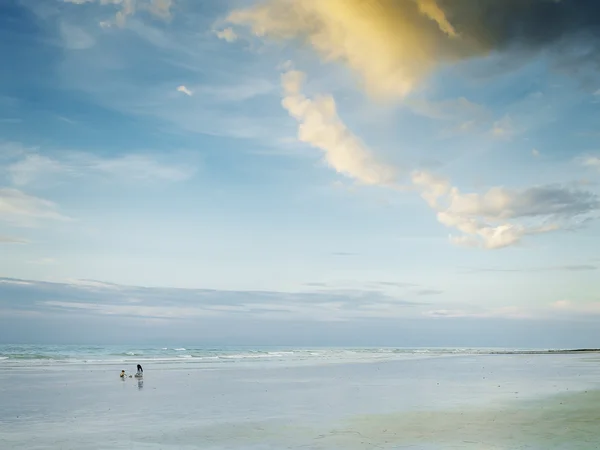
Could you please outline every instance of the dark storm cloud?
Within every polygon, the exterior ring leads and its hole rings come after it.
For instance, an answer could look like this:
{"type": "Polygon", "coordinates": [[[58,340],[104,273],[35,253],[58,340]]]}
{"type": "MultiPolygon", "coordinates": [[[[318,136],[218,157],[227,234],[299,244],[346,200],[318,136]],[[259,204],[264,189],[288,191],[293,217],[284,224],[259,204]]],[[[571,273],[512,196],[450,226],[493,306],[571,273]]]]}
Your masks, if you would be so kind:
{"type": "Polygon", "coordinates": [[[439,0],[439,5],[445,12],[449,21],[460,35],[477,41],[484,49],[495,50],[503,50],[512,47],[518,47],[534,50],[540,50],[568,40],[575,39],[587,43],[588,50],[593,48],[597,55],[600,38],[600,2],[594,0],[439,0]]]}

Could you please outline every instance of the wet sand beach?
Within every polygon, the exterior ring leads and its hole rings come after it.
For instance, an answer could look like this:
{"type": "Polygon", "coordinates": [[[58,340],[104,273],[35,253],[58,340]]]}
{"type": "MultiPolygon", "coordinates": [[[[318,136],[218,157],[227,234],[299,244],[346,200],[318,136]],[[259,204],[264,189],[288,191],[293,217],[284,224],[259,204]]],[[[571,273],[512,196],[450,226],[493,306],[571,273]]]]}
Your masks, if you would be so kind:
{"type": "Polygon", "coordinates": [[[229,364],[221,368],[205,368],[185,363],[144,366],[144,380],[119,379],[120,364],[0,368],[0,448],[13,449],[265,449],[297,448],[330,449],[410,448],[415,449],[600,449],[600,359],[596,354],[573,354],[466,355],[364,363],[319,364],[299,366],[277,364],[248,366],[229,364]]]}

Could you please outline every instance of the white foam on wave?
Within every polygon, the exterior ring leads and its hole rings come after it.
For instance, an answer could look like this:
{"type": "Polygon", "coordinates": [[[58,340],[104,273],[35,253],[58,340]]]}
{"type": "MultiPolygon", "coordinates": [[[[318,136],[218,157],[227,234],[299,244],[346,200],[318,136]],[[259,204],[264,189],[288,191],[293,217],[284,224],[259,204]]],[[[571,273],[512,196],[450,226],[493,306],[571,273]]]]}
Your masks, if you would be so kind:
{"type": "Polygon", "coordinates": [[[191,355],[185,354],[187,355],[180,355],[176,356],[179,358],[183,358],[188,359],[194,357],[191,355]]]}
{"type": "Polygon", "coordinates": [[[247,359],[264,358],[268,358],[276,356],[277,355],[270,354],[266,353],[268,354],[244,354],[224,355],[220,355],[219,358],[224,359],[247,359]]]}
{"type": "Polygon", "coordinates": [[[0,360],[6,360],[10,358],[6,357],[2,356],[1,355],[0,360]]]}
{"type": "Polygon", "coordinates": [[[186,348],[176,348],[173,350],[178,351],[186,351],[186,348]]]}

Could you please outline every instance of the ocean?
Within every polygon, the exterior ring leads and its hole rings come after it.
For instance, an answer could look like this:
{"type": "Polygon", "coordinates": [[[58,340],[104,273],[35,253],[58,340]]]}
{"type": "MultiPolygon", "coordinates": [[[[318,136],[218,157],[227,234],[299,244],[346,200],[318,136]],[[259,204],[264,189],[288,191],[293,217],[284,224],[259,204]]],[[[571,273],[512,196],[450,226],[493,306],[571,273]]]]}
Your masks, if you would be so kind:
{"type": "Polygon", "coordinates": [[[543,349],[472,348],[382,348],[376,347],[334,348],[254,347],[224,347],[214,348],[187,346],[101,346],[79,345],[0,345],[0,368],[17,367],[23,368],[28,367],[63,368],[68,365],[125,365],[149,363],[155,365],[196,364],[206,368],[217,368],[223,364],[272,365],[305,365],[335,363],[351,363],[406,359],[411,360],[424,358],[464,355],[519,354],[542,354],[558,352],[569,352],[569,350],[543,349]]]}
{"type": "Polygon", "coordinates": [[[191,346],[45,346],[1,345],[0,350],[0,449],[207,449],[211,450],[266,449],[514,449],[600,449],[600,354],[589,352],[551,352],[543,349],[359,348],[206,348],[191,346]],[[121,370],[133,375],[138,363],[144,366],[144,379],[118,378],[121,370]]]}

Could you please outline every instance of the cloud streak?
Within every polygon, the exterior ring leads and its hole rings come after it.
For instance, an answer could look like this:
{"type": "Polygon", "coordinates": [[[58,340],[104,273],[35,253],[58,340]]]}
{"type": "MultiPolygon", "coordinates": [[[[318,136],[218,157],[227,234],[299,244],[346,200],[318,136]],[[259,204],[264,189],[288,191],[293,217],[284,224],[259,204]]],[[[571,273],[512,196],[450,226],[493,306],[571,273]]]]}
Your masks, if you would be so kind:
{"type": "Polygon", "coordinates": [[[328,165],[338,172],[367,185],[390,185],[394,183],[397,177],[397,171],[391,166],[378,161],[364,143],[347,128],[337,113],[335,101],[332,96],[320,96],[313,99],[307,98],[302,92],[303,83],[305,78],[304,73],[294,70],[290,70],[282,75],[282,82],[284,94],[282,105],[299,124],[298,133],[299,140],[323,151],[328,165]]]}
{"type": "Polygon", "coordinates": [[[13,225],[29,227],[34,226],[41,221],[49,220],[56,221],[68,221],[72,219],[60,213],[56,204],[48,200],[29,195],[17,189],[7,188],[0,188],[0,220],[13,225]]]}
{"type": "Polygon", "coordinates": [[[522,268],[480,268],[466,269],[464,273],[483,273],[487,272],[496,273],[528,273],[561,271],[572,272],[581,272],[598,270],[598,266],[590,264],[576,264],[574,265],[568,265],[544,267],[522,268]]]}
{"type": "Polygon", "coordinates": [[[574,319],[600,315],[600,302],[559,301],[536,307],[510,306],[482,307],[478,305],[435,305],[425,302],[411,302],[373,291],[350,290],[340,291],[279,292],[275,291],[236,291],[201,289],[153,288],[118,285],[87,280],[62,283],[0,278],[0,310],[8,316],[25,316],[75,318],[110,317],[114,320],[124,319],[156,319],[177,324],[205,319],[228,321],[251,321],[276,323],[287,321],[319,323],[375,321],[387,321],[391,319],[447,319],[466,318],[489,319],[530,319],[539,320],[574,319]]]}
{"type": "Polygon", "coordinates": [[[78,281],[67,283],[56,283],[0,278],[0,308],[7,309],[69,313],[81,313],[149,318],[187,319],[199,317],[234,316],[242,315],[249,318],[274,319],[288,318],[321,321],[349,320],[366,317],[379,318],[414,316],[426,303],[412,302],[393,297],[377,291],[353,290],[315,290],[302,292],[248,291],[224,291],[205,289],[150,288],[117,285],[91,281],[78,281]],[[11,302],[11,298],[18,298],[19,302],[11,302]]]}
{"type": "MultiPolygon", "coordinates": [[[[117,26],[122,27],[126,24],[127,18],[139,11],[143,11],[148,13],[155,17],[168,21],[171,17],[171,9],[173,5],[173,0],[63,0],[63,2],[81,5],[92,3],[97,3],[103,6],[110,6],[117,9],[115,16],[114,22],[117,26]]],[[[112,22],[104,21],[100,23],[105,27],[112,25],[112,22]]]]}
{"type": "Polygon", "coordinates": [[[90,175],[94,175],[104,177],[119,178],[124,180],[178,182],[187,180],[194,175],[196,169],[188,164],[175,164],[157,159],[154,155],[142,154],[127,154],[110,158],[104,158],[89,153],[77,152],[66,152],[52,158],[43,154],[30,151],[14,162],[7,165],[6,170],[13,185],[22,187],[43,180],[59,177],[64,180],[68,177],[75,178],[90,175]]]}
{"type": "Polygon", "coordinates": [[[193,94],[193,92],[184,85],[181,85],[177,87],[177,91],[185,94],[188,96],[192,96],[193,94]]]}
{"type": "Polygon", "coordinates": [[[29,241],[25,239],[14,237],[8,236],[4,236],[0,235],[0,244],[25,244],[29,243],[29,241]]]}

